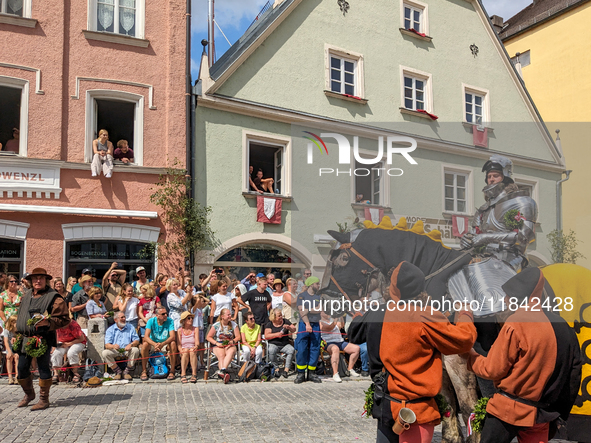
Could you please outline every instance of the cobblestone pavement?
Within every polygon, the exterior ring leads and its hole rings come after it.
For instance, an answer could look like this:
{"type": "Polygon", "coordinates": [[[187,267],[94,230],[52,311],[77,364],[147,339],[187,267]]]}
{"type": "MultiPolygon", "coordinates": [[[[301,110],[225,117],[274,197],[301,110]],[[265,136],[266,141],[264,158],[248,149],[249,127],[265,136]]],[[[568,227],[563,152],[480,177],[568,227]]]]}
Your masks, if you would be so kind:
{"type": "MultiPolygon", "coordinates": [[[[328,379],[321,384],[306,383],[296,386],[291,378],[280,382],[236,384],[225,385],[217,381],[200,381],[196,384],[183,385],[177,380],[173,382],[162,381],[134,382],[129,384],[94,388],[78,388],[61,384],[51,388],[50,409],[30,413],[29,408],[17,409],[16,405],[23,395],[20,386],[9,386],[6,379],[0,380],[0,443],[25,442],[167,442],[305,442],[312,441],[335,442],[375,442],[376,420],[361,417],[364,400],[364,391],[369,385],[369,380],[345,381],[339,385],[328,379]]],[[[441,428],[437,426],[433,442],[441,442],[441,428]]]]}
{"type": "Polygon", "coordinates": [[[304,442],[316,440],[339,442],[375,442],[376,421],[361,417],[365,391],[370,381],[350,381],[339,384],[328,381],[321,384],[305,383],[298,386],[290,381],[223,385],[217,382],[200,382],[194,385],[163,381],[144,383],[136,382],[125,385],[83,389],[60,385],[51,389],[51,408],[38,412],[29,412],[28,408],[17,409],[16,405],[23,395],[20,386],[8,386],[4,379],[0,386],[0,442],[140,442],[304,442]]]}

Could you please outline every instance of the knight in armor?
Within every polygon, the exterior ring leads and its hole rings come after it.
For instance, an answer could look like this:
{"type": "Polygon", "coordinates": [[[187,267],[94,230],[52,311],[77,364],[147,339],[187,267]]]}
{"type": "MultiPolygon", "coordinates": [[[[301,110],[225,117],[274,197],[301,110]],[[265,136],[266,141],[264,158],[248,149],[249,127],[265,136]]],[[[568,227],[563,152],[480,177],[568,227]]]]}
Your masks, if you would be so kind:
{"type": "Polygon", "coordinates": [[[535,223],[537,219],[537,206],[534,200],[524,191],[520,191],[512,178],[512,162],[508,158],[498,155],[492,155],[481,170],[486,173],[483,191],[486,202],[476,211],[470,231],[461,238],[461,245],[463,249],[473,248],[478,253],[494,256],[508,264],[517,272],[526,267],[528,262],[525,255],[528,244],[535,241],[535,223]]]}

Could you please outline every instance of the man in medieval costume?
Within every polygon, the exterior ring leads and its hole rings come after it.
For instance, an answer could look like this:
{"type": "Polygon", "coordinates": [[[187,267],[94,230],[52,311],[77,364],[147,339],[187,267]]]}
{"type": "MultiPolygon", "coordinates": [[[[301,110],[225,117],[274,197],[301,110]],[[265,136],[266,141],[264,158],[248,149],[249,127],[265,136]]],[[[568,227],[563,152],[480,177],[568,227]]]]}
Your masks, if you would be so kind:
{"type": "Polygon", "coordinates": [[[42,268],[35,268],[26,278],[31,284],[31,288],[25,290],[19,310],[17,321],[17,333],[23,337],[18,352],[19,356],[18,369],[18,381],[26,394],[17,407],[25,407],[36,398],[30,369],[33,357],[30,348],[34,347],[37,353],[44,349],[46,350],[40,355],[36,355],[39,372],[40,400],[30,410],[41,410],[49,407],[49,391],[52,384],[50,365],[51,348],[57,346],[56,330],[66,326],[70,321],[68,307],[63,297],[49,286],[49,281],[53,278],[42,268]]]}
{"type": "Polygon", "coordinates": [[[372,416],[378,420],[376,443],[409,441],[426,443],[432,440],[435,426],[440,423],[441,417],[435,398],[442,388],[442,356],[462,353],[472,348],[476,337],[472,313],[468,311],[457,312],[454,325],[440,312],[431,310],[428,306],[429,297],[425,290],[425,275],[419,268],[408,262],[402,262],[392,273],[388,299],[397,304],[397,309],[387,309],[385,304],[380,309],[367,311],[364,315],[353,318],[348,331],[350,342],[356,344],[367,343],[370,374],[374,382],[375,390],[372,416]],[[402,408],[411,409],[417,420],[399,437],[393,430],[394,423],[402,408]]]}
{"type": "Polygon", "coordinates": [[[470,231],[461,238],[461,245],[464,250],[471,247],[485,255],[492,255],[508,264],[517,272],[526,267],[528,262],[525,256],[527,246],[535,240],[535,225],[537,218],[537,206],[534,200],[527,195],[527,191],[520,191],[512,178],[512,163],[510,159],[499,155],[492,155],[481,170],[486,173],[483,191],[486,202],[476,211],[470,231]]]}
{"type": "Polygon", "coordinates": [[[537,268],[527,268],[503,284],[507,305],[512,298],[517,300],[517,309],[503,314],[505,320],[498,337],[485,358],[473,350],[466,356],[469,370],[486,379],[494,381],[496,391],[488,402],[486,409],[487,414],[481,437],[481,443],[509,443],[516,437],[522,442],[548,442],[558,427],[558,420],[567,420],[580,388],[582,363],[578,340],[574,331],[563,318],[552,312],[541,309],[529,309],[520,304],[526,299],[530,307],[541,301],[545,280],[542,271],[537,268]]]}

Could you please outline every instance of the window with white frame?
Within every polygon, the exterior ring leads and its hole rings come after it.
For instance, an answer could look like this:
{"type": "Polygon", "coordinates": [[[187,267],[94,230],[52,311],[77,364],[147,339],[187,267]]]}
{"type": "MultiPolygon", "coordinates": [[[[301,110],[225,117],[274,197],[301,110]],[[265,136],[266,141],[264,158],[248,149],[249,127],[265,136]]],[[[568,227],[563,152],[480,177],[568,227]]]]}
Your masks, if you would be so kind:
{"type": "Polygon", "coordinates": [[[290,194],[290,140],[280,137],[275,138],[259,134],[250,133],[245,135],[244,176],[245,178],[244,183],[243,192],[254,192],[273,193],[286,196],[290,194]]]}
{"type": "Polygon", "coordinates": [[[0,143],[2,146],[1,155],[14,155],[27,156],[28,98],[29,82],[22,79],[0,76],[0,108],[2,113],[0,119],[0,143]]]}
{"type": "Polygon", "coordinates": [[[355,189],[355,203],[364,204],[383,205],[385,201],[384,196],[384,189],[385,171],[383,162],[377,162],[372,165],[367,165],[355,161],[355,177],[354,181],[355,189]]]}
{"type": "Polygon", "coordinates": [[[352,95],[356,95],[355,81],[356,73],[356,67],[357,61],[340,57],[331,54],[330,61],[330,90],[336,93],[352,95]]]}
{"type": "Polygon", "coordinates": [[[337,94],[348,95],[356,97],[363,98],[364,94],[363,63],[363,55],[355,53],[329,45],[325,45],[326,69],[326,82],[325,89],[330,92],[337,94]]]}
{"type": "Polygon", "coordinates": [[[90,31],[104,32],[140,38],[144,39],[145,7],[145,0],[89,0],[88,15],[88,27],[90,31]]]}
{"type": "Polygon", "coordinates": [[[539,205],[538,192],[538,181],[532,178],[532,179],[521,176],[514,176],[513,179],[519,190],[525,192],[527,196],[528,196],[535,200],[539,205]]]}
{"type": "Polygon", "coordinates": [[[468,190],[469,174],[465,173],[447,170],[444,170],[444,212],[464,213],[468,213],[468,190]]]}
{"type": "Polygon", "coordinates": [[[99,131],[103,129],[107,130],[109,138],[115,149],[119,140],[126,140],[128,146],[133,152],[134,164],[143,165],[143,110],[144,98],[140,95],[120,91],[106,90],[88,90],[87,95],[86,143],[85,154],[85,161],[89,163],[92,159],[92,142],[98,137],[99,131]]]}
{"type": "Polygon", "coordinates": [[[467,122],[470,123],[478,124],[478,125],[482,124],[483,120],[484,113],[483,112],[484,96],[475,93],[469,92],[465,92],[465,117],[467,122]]]}
{"type": "Polygon", "coordinates": [[[18,16],[20,17],[31,18],[31,0],[0,0],[0,13],[18,16]]]}
{"type": "Polygon", "coordinates": [[[405,74],[404,79],[404,104],[405,108],[415,110],[425,110],[425,102],[426,98],[425,95],[426,83],[425,79],[412,76],[409,74],[405,74]]]}
{"type": "Polygon", "coordinates": [[[478,125],[485,125],[491,121],[490,117],[489,94],[487,90],[477,88],[463,84],[462,86],[463,90],[463,97],[464,121],[471,124],[478,125]]]}

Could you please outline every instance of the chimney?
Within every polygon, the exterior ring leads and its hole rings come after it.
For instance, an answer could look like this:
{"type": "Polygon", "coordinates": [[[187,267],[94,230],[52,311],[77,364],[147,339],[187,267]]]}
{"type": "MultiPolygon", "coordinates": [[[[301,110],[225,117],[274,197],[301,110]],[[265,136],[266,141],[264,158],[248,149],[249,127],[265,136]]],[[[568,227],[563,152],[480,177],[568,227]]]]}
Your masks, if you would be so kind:
{"type": "Polygon", "coordinates": [[[504,22],[503,18],[497,15],[494,15],[490,17],[494,29],[497,34],[500,33],[503,27],[504,22]]]}

